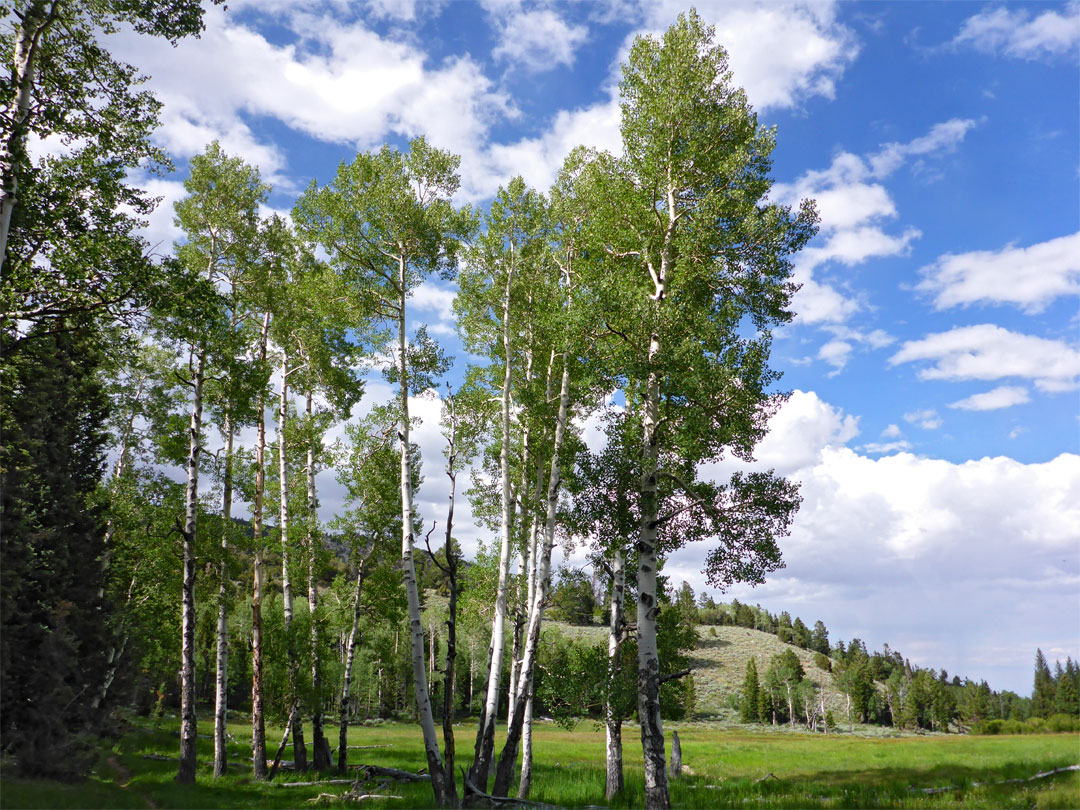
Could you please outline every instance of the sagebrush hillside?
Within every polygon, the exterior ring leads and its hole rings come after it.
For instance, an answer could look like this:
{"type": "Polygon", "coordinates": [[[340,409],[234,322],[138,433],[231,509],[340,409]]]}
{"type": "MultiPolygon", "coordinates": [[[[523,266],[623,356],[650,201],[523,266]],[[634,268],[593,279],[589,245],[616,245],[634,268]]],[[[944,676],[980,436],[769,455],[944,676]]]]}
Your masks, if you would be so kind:
{"type": "MultiPolygon", "coordinates": [[[[760,673],[764,673],[771,658],[787,649],[793,650],[799,657],[807,678],[826,691],[826,708],[832,711],[837,722],[846,720],[846,700],[833,685],[831,674],[814,663],[815,653],[786,643],[769,633],[735,626],[701,626],[697,628],[699,642],[690,659],[696,691],[695,716],[736,720],[737,713],[733,705],[728,705],[729,696],[737,695],[742,686],[748,661],[754,656],[760,673]]],[[[600,626],[575,626],[553,621],[548,626],[568,637],[586,639],[597,644],[606,644],[607,628],[600,626]]]]}

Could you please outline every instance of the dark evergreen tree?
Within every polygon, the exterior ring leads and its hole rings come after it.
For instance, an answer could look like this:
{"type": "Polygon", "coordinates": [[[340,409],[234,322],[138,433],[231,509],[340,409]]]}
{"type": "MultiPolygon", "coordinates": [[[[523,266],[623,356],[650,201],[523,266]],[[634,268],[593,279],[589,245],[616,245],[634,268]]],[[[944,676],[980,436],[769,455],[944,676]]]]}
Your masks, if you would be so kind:
{"type": "Polygon", "coordinates": [[[1075,716],[1080,714],[1080,695],[1077,688],[1076,679],[1077,669],[1070,656],[1067,660],[1064,669],[1058,661],[1055,671],[1055,678],[1056,684],[1054,706],[1054,712],[1075,716]]]}
{"type": "Polygon", "coordinates": [[[753,723],[761,721],[759,714],[760,690],[759,681],[755,658],[751,657],[747,664],[740,705],[740,718],[743,723],[753,723]]]}
{"type": "Polygon", "coordinates": [[[810,649],[827,656],[830,650],[827,628],[821,620],[815,622],[812,633],[810,645],[810,649]]]}
{"type": "Polygon", "coordinates": [[[1046,718],[1053,714],[1055,699],[1055,685],[1054,680],[1042,651],[1038,648],[1035,662],[1034,683],[1032,697],[1032,716],[1046,718]]]}
{"type": "Polygon", "coordinates": [[[810,631],[802,621],[801,618],[796,617],[792,627],[793,639],[793,643],[801,648],[805,649],[809,648],[812,639],[810,631]]]}
{"type": "Polygon", "coordinates": [[[20,771],[31,774],[73,778],[90,766],[89,741],[103,712],[90,707],[105,671],[107,643],[102,564],[105,525],[94,497],[103,473],[107,404],[96,374],[100,359],[98,344],[84,321],[39,325],[16,344],[3,332],[3,379],[0,420],[3,437],[0,454],[0,719],[4,752],[13,756],[20,771]]]}

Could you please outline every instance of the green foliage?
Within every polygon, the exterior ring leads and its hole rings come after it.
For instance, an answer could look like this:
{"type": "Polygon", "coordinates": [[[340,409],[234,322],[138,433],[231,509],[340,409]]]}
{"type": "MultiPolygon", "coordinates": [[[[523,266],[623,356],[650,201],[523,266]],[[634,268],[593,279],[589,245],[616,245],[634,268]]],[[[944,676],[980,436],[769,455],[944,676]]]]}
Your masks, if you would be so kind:
{"type": "Polygon", "coordinates": [[[761,718],[759,713],[760,691],[757,668],[755,659],[751,658],[747,663],[746,672],[740,702],[740,718],[743,723],[752,723],[759,722],[761,718]]]}
{"type": "Polygon", "coordinates": [[[37,327],[15,348],[5,338],[0,422],[4,440],[0,452],[0,623],[0,716],[4,751],[12,755],[22,773],[74,777],[90,766],[85,735],[97,731],[102,715],[91,705],[106,668],[108,604],[102,599],[105,520],[95,497],[104,462],[105,424],[108,408],[96,372],[101,354],[86,320],[37,327]]]}
{"type": "Polygon", "coordinates": [[[2,260],[5,284],[0,289],[0,324],[7,330],[18,322],[55,325],[57,318],[82,312],[106,317],[129,317],[158,297],[161,276],[136,228],[156,204],[152,197],[127,183],[127,175],[138,166],[159,171],[171,167],[165,153],[150,142],[158,122],[161,103],[138,86],[146,79],[132,66],[115,59],[104,45],[105,36],[125,26],[173,41],[202,29],[202,3],[197,0],[173,0],[163,3],[98,0],[81,3],[48,3],[20,2],[19,18],[6,13],[0,46],[12,67],[16,39],[21,35],[32,40],[29,115],[23,120],[16,119],[14,101],[19,88],[13,69],[0,84],[0,106],[5,112],[0,131],[0,148],[4,153],[2,185],[17,197],[2,260]],[[30,159],[26,141],[31,137],[64,140],[66,154],[43,157],[36,165],[30,159]]]}
{"type": "Polygon", "coordinates": [[[596,602],[590,578],[581,569],[561,568],[558,577],[552,587],[550,600],[552,607],[551,618],[576,625],[592,625],[596,606],[596,602]]]}
{"type": "Polygon", "coordinates": [[[1032,696],[1032,714],[1037,717],[1048,718],[1053,711],[1056,691],[1056,685],[1044,655],[1040,648],[1036,654],[1034,678],[1034,686],[1032,696]]]}

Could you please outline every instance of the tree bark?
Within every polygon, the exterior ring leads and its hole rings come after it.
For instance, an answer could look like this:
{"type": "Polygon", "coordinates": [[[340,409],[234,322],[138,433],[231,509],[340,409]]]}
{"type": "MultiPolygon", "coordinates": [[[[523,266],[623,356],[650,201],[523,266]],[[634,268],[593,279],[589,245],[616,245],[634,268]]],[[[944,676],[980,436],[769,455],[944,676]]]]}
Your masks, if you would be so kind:
{"type": "Polygon", "coordinates": [[[403,256],[399,260],[398,342],[397,355],[399,379],[400,413],[399,439],[401,471],[400,482],[402,518],[402,568],[408,606],[415,701],[422,731],[429,772],[431,776],[435,803],[441,807],[451,807],[457,804],[456,788],[452,779],[446,778],[437,739],[429,693],[424,657],[424,636],[414,562],[412,469],[410,447],[410,426],[408,401],[409,383],[406,349],[406,266],[403,256]]]}
{"type": "Polygon", "coordinates": [[[26,159],[26,142],[29,129],[29,111],[36,70],[36,58],[43,39],[55,18],[60,4],[59,0],[48,3],[41,0],[32,0],[22,13],[23,17],[16,30],[15,44],[12,63],[11,86],[15,89],[5,117],[10,123],[10,132],[0,147],[0,273],[3,270],[12,214],[17,201],[19,162],[26,159]]]}
{"type": "Polygon", "coordinates": [[[194,680],[195,656],[195,612],[194,605],[195,549],[197,527],[199,460],[201,452],[201,430],[203,403],[203,384],[205,375],[206,351],[200,347],[194,357],[193,401],[189,427],[189,450],[187,460],[187,481],[185,493],[185,518],[183,532],[181,695],[181,735],[179,768],[176,781],[182,784],[195,784],[197,723],[195,708],[194,680]]]}
{"type": "Polygon", "coordinates": [[[502,308],[503,324],[504,372],[501,402],[501,429],[500,472],[501,494],[501,541],[498,580],[490,646],[490,660],[486,696],[476,740],[474,763],[469,773],[471,781],[483,792],[487,792],[488,776],[494,752],[494,733],[497,716],[504,649],[505,622],[507,611],[507,583],[509,567],[511,538],[511,490],[509,464],[510,424],[510,396],[512,380],[512,365],[510,317],[510,299],[514,272],[512,267],[508,270],[502,308]]]}
{"type": "MultiPolygon", "coordinates": [[[[531,791],[532,766],[533,762],[532,734],[535,682],[533,682],[528,695],[522,725],[522,759],[518,790],[519,798],[527,799],[531,791]]],[[[539,525],[539,518],[535,510],[531,510],[528,546],[527,603],[530,607],[536,602],[539,525]]],[[[535,499],[539,503],[543,492],[543,459],[541,453],[536,453],[535,499]]],[[[552,347],[546,371],[545,392],[546,402],[552,399],[552,377],[556,356],[555,349],[552,347]]],[[[528,358],[531,364],[532,358],[531,351],[528,358]]]]}
{"type": "Polygon", "coordinates": [[[307,771],[307,756],[297,698],[298,692],[298,669],[293,626],[293,598],[289,568],[289,546],[288,529],[289,521],[288,498],[288,474],[286,432],[286,425],[288,413],[288,353],[283,349],[281,367],[282,379],[278,413],[279,425],[279,524],[282,554],[282,576],[283,608],[287,640],[288,674],[291,707],[289,721],[292,732],[295,768],[299,771],[307,771]]]}
{"type": "Polygon", "coordinates": [[[513,713],[514,721],[508,728],[506,741],[498,762],[492,794],[506,797],[517,756],[526,702],[531,692],[544,606],[548,596],[551,578],[551,559],[556,527],[558,496],[561,485],[560,453],[564,442],[568,416],[570,383],[569,352],[564,352],[558,413],[550,467],[543,546],[539,563],[537,588],[534,602],[530,607],[529,623],[520,675],[516,706],[513,713]]]}
{"type": "Polygon", "coordinates": [[[621,549],[614,549],[611,554],[612,583],[609,622],[607,684],[605,699],[606,751],[606,780],[605,797],[609,802],[624,789],[624,781],[621,734],[622,717],[615,703],[615,690],[620,670],[620,654],[624,628],[625,568],[624,556],[621,549]]]}
{"type": "MultiPolygon", "coordinates": [[[[319,541],[317,510],[314,437],[307,447],[306,470],[308,519],[306,536],[307,556],[307,578],[310,636],[310,647],[312,682],[312,716],[313,766],[318,771],[326,771],[332,767],[332,756],[329,743],[323,729],[321,683],[321,671],[319,653],[319,630],[317,618],[318,596],[316,573],[317,549],[319,541]]],[[[312,419],[313,393],[309,390],[306,395],[306,417],[310,426],[312,419]]]]}
{"type": "Polygon", "coordinates": [[[447,627],[447,643],[444,682],[443,719],[444,765],[447,780],[454,783],[453,791],[456,799],[455,762],[455,741],[453,727],[455,707],[457,602],[458,597],[457,560],[453,547],[452,534],[454,519],[456,488],[456,424],[452,398],[450,402],[450,430],[447,469],[450,484],[444,546],[449,584],[449,597],[447,627]]]}
{"type": "MultiPolygon", "coordinates": [[[[263,669],[262,619],[261,608],[263,581],[263,528],[264,514],[266,426],[264,392],[260,390],[256,402],[257,420],[257,440],[255,452],[256,473],[253,512],[253,543],[254,547],[252,607],[252,740],[253,774],[255,779],[262,780],[267,777],[265,724],[264,717],[262,677],[263,669]]],[[[264,316],[260,340],[259,357],[260,363],[265,362],[270,318],[268,311],[264,316]]]]}
{"type": "MultiPolygon", "coordinates": [[[[645,785],[645,806],[647,810],[668,810],[670,803],[666,771],[665,746],[659,699],[659,663],[656,634],[659,606],[657,600],[657,537],[658,515],[657,480],[659,450],[660,390],[659,372],[652,370],[648,372],[644,403],[643,428],[641,503],[642,514],[638,550],[638,581],[639,597],[637,609],[638,637],[638,710],[644,761],[645,785]]],[[[660,336],[655,333],[651,337],[648,358],[650,367],[654,367],[661,351],[660,336]]]]}
{"type": "Polygon", "coordinates": [[[222,513],[224,525],[221,544],[222,554],[219,571],[216,653],[214,753],[214,779],[219,778],[227,773],[227,749],[226,742],[228,669],[228,555],[229,551],[228,534],[231,519],[233,492],[233,431],[231,415],[227,410],[224,419],[223,429],[225,437],[222,513]]]}
{"type": "Polygon", "coordinates": [[[340,725],[337,768],[340,773],[345,773],[347,768],[347,737],[349,721],[352,673],[355,657],[355,653],[359,643],[360,600],[362,583],[364,576],[364,560],[358,564],[354,597],[352,624],[347,644],[347,654],[344,672],[342,695],[340,705],[340,725]]]}
{"type": "Polygon", "coordinates": [[[672,780],[680,777],[682,769],[682,758],[681,745],[677,731],[673,731],[672,748],[671,752],[670,773],[672,780]]]}

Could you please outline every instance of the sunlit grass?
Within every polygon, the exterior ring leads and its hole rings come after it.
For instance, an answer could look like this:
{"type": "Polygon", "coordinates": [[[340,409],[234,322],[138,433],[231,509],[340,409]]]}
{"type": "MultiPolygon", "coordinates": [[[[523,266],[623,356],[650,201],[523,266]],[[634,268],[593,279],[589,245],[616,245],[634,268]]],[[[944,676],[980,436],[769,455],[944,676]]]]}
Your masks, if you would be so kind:
{"type": "MultiPolygon", "coordinates": [[[[693,772],[671,782],[672,803],[677,808],[755,807],[772,808],[819,808],[877,807],[900,808],[1080,808],[1080,773],[1074,772],[1019,785],[973,785],[1033,776],[1037,772],[1080,762],[1080,738],[1076,735],[869,737],[749,732],[700,723],[673,724],[680,732],[684,763],[693,772]],[[929,795],[920,789],[948,785],[957,789],[929,795]]],[[[167,718],[158,726],[142,719],[103,755],[92,777],[78,786],[4,777],[0,797],[3,807],[124,808],[297,808],[323,793],[342,794],[348,786],[281,787],[281,783],[316,780],[319,775],[285,772],[272,784],[256,782],[251,777],[250,725],[245,722],[230,722],[229,775],[216,781],[212,776],[212,740],[199,738],[197,785],[181,786],[174,782],[179,744],[176,718],[167,718]]],[[[604,806],[604,734],[593,722],[583,721],[572,733],[549,723],[539,723],[533,736],[536,756],[531,799],[565,807],[604,806]]],[[[382,723],[349,728],[349,745],[385,747],[349,751],[349,761],[417,771],[425,765],[419,728],[407,723],[382,723]]],[[[609,804],[615,808],[640,807],[643,795],[642,758],[636,725],[624,729],[626,791],[609,804]]],[[[364,803],[387,808],[429,807],[432,800],[430,785],[391,783],[376,791],[402,798],[364,803]]],[[[458,766],[471,764],[474,724],[465,722],[456,727],[458,766]]],[[[267,741],[271,757],[280,741],[282,728],[269,727],[267,741]]],[[[212,722],[200,722],[200,733],[209,734],[212,722]]],[[[327,726],[328,736],[336,742],[338,729],[327,726]]]]}

